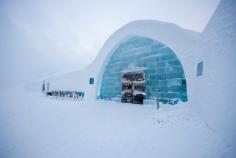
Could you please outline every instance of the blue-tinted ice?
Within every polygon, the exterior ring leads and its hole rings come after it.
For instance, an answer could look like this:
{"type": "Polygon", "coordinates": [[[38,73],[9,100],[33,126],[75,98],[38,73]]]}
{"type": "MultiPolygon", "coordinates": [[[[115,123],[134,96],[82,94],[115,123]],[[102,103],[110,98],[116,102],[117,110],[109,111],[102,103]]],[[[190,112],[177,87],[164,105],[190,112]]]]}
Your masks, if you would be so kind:
{"type": "Polygon", "coordinates": [[[115,49],[110,58],[106,64],[103,75],[100,90],[100,97],[106,99],[116,98],[121,96],[121,83],[122,71],[127,69],[131,66],[136,67],[146,68],[145,72],[146,74],[146,98],[155,98],[157,90],[160,99],[163,103],[167,99],[179,99],[183,101],[187,101],[187,93],[186,82],[184,72],[181,64],[179,60],[175,54],[170,48],[163,44],[155,40],[149,38],[137,36],[132,36],[122,43],[115,49]]]}

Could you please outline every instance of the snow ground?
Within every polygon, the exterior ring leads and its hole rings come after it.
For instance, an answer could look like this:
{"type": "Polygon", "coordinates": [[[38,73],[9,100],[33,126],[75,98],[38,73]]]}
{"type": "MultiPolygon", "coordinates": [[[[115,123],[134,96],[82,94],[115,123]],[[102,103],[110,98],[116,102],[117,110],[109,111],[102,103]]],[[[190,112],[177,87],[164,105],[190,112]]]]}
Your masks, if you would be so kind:
{"type": "Polygon", "coordinates": [[[171,106],[161,105],[160,110],[156,110],[154,106],[144,106],[132,104],[124,104],[100,100],[87,101],[83,100],[81,101],[67,100],[48,98],[40,94],[22,94],[13,97],[9,95],[0,95],[1,102],[0,107],[0,158],[80,158],[128,158],[151,157],[159,158],[215,158],[227,156],[228,150],[231,148],[212,130],[194,113],[190,105],[182,103],[175,106],[171,106]]]}

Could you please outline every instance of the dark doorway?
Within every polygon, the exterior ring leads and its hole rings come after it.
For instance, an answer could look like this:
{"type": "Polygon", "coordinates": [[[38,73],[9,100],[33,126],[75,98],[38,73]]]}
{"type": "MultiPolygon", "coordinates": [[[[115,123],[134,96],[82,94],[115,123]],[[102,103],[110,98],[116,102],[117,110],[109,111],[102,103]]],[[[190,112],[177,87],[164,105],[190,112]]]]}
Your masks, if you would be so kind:
{"type": "Polygon", "coordinates": [[[136,70],[132,71],[124,72],[122,76],[122,87],[121,98],[121,102],[126,103],[143,104],[143,101],[145,97],[146,93],[145,94],[146,83],[145,74],[144,70],[136,70]]]}

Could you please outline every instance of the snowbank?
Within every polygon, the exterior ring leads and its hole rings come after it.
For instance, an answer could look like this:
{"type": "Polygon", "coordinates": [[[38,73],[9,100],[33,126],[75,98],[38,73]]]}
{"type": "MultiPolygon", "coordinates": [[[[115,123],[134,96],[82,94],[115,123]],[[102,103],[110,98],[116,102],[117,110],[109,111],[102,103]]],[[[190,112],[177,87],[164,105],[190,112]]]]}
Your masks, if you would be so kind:
{"type": "Polygon", "coordinates": [[[68,157],[72,158],[76,157],[81,158],[144,158],[144,157],[153,158],[159,157],[166,158],[174,158],[178,157],[183,158],[219,158],[225,156],[229,149],[221,139],[205,125],[203,121],[192,111],[191,106],[179,104],[175,106],[161,106],[159,111],[154,107],[144,107],[139,105],[129,104],[125,104],[109,101],[95,100],[97,101],[79,101],[48,98],[42,95],[32,94],[18,94],[6,96],[0,95],[1,104],[0,109],[1,113],[0,118],[0,134],[1,138],[0,145],[0,158],[63,158],[68,157]]]}

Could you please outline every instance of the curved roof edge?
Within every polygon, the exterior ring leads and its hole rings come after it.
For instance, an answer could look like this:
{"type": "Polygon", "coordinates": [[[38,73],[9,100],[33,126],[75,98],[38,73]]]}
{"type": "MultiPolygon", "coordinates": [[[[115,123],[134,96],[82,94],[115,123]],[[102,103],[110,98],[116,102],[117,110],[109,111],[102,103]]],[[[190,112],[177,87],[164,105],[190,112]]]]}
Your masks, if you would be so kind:
{"type": "Polygon", "coordinates": [[[189,45],[194,45],[195,41],[196,42],[200,35],[200,33],[198,32],[182,28],[174,23],[164,22],[156,20],[136,20],[128,23],[123,26],[116,31],[107,39],[94,60],[88,67],[88,68],[95,64],[96,65],[100,63],[103,58],[108,54],[107,50],[111,50],[111,47],[115,47],[115,44],[119,43],[125,36],[132,35],[137,35],[149,37],[159,41],[177,49],[181,49],[176,45],[181,44],[183,47],[184,43],[185,43],[189,45]]]}

